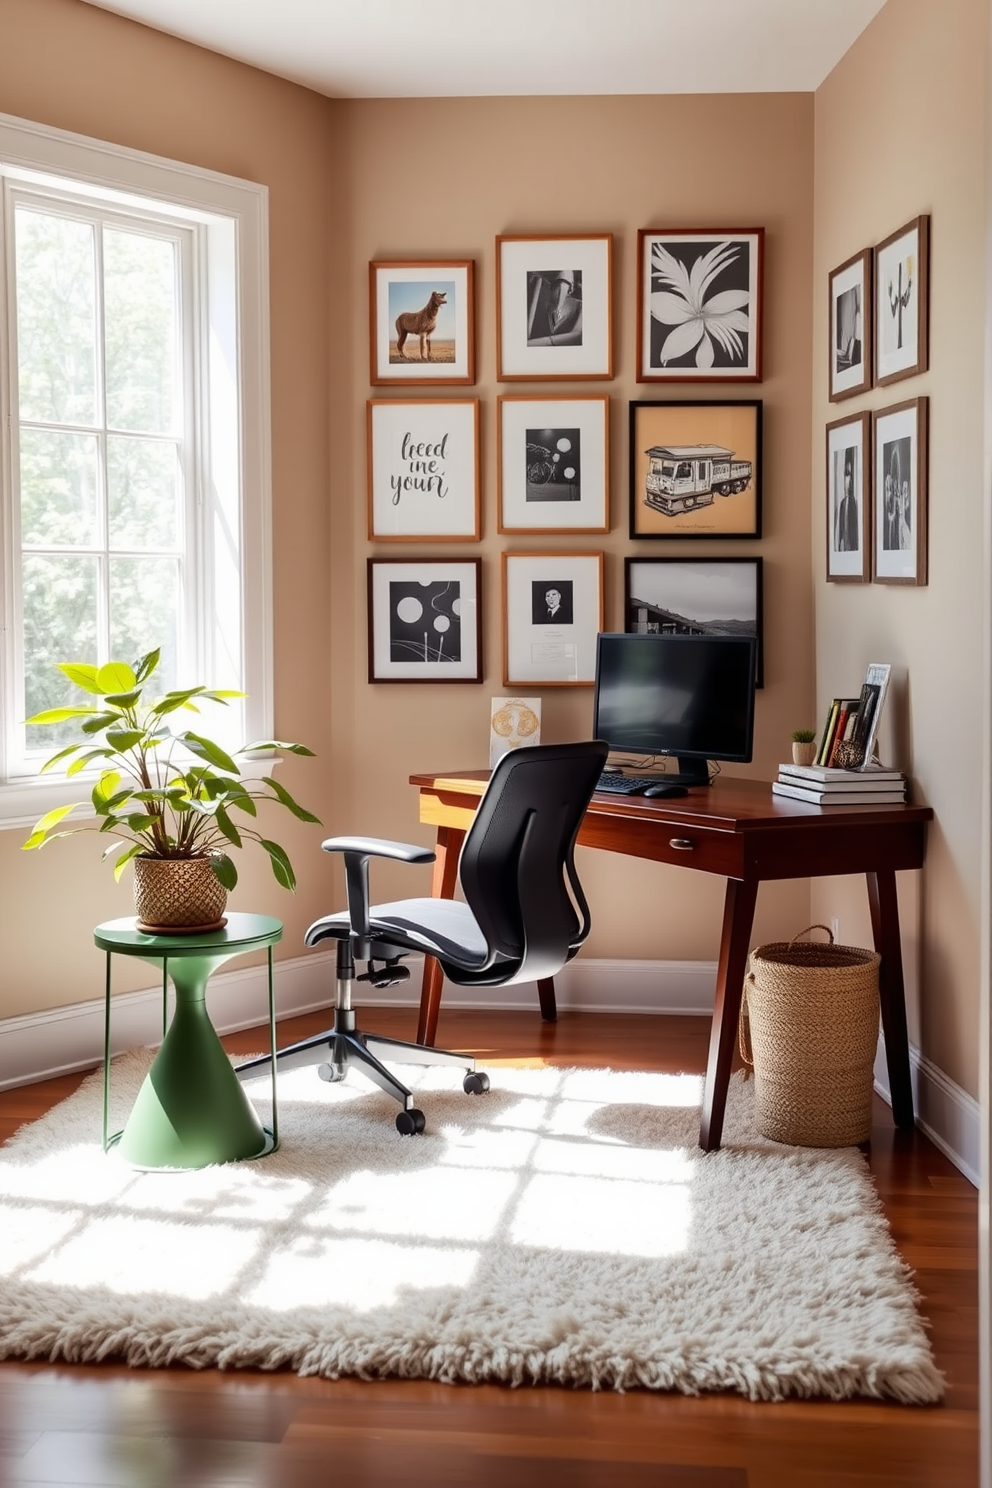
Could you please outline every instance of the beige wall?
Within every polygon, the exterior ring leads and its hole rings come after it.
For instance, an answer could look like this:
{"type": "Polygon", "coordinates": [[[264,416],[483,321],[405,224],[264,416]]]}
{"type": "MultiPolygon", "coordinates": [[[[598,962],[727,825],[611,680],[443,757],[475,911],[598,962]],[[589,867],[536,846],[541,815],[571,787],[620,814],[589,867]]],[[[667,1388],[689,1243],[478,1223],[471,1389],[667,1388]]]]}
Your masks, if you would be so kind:
{"type": "MultiPolygon", "coordinates": [[[[813,568],[816,581],[816,668],[819,717],[831,696],[856,687],[869,660],[893,663],[893,689],[883,723],[884,756],[912,774],[914,797],[936,810],[924,872],[900,885],[904,928],[917,953],[910,960],[910,1035],[925,1055],[974,1096],[978,1093],[983,687],[983,462],[987,0],[899,0],[886,6],[815,95],[815,145],[813,568]],[[881,408],[921,394],[930,398],[930,500],[929,585],[923,588],[835,585],[824,582],[824,424],[850,411],[881,408]],[[932,217],[930,371],[837,405],[828,403],[826,290],[828,271],[922,212],[932,217]]],[[[870,933],[862,884],[851,879],[813,883],[815,918],[840,916],[842,938],[861,944],[870,933]]]]}

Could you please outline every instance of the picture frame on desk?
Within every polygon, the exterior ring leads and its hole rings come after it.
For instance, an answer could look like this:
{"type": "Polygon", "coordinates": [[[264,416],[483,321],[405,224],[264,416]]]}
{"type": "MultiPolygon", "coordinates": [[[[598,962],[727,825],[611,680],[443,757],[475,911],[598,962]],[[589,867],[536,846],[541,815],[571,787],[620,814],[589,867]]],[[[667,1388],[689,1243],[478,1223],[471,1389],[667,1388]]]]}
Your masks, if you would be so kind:
{"type": "Polygon", "coordinates": [[[603,552],[502,553],[503,663],[503,685],[516,687],[592,686],[595,679],[596,637],[603,628],[603,552]]]}
{"type": "Polygon", "coordinates": [[[606,533],[609,529],[609,396],[594,394],[532,396],[509,394],[497,398],[497,474],[500,533],[606,533]]]}
{"type": "Polygon", "coordinates": [[[716,229],[640,229],[638,235],[637,324],[637,382],[759,382],[762,377],[762,300],[764,228],[716,229]]]}
{"type": "Polygon", "coordinates": [[[373,386],[402,385],[437,386],[475,384],[475,314],[474,261],[468,259],[382,260],[369,263],[370,381],[373,386]]]}
{"type": "Polygon", "coordinates": [[[496,241],[497,381],[592,379],[613,379],[612,272],[613,236],[606,233],[558,235],[498,235],[496,241]]]}
{"type": "Polygon", "coordinates": [[[624,627],[627,632],[720,635],[754,635],[757,641],[755,687],[763,688],[763,560],[760,556],[740,558],[627,557],[624,561],[624,627]]]}
{"type": "Polygon", "coordinates": [[[826,427],[826,578],[829,583],[868,583],[871,577],[871,414],[866,411],[828,423],[826,427]]]}
{"type": "Polygon", "coordinates": [[[880,583],[922,586],[927,584],[928,479],[928,397],[919,397],[873,413],[873,581],[880,583]]]}
{"type": "Polygon", "coordinates": [[[408,561],[401,558],[368,558],[367,571],[368,611],[368,677],[370,682],[481,682],[481,559],[437,558],[408,561]]]}
{"type": "Polygon", "coordinates": [[[632,402],[629,406],[629,534],[632,539],[649,538],[702,539],[736,537],[758,538],[761,534],[762,449],[762,403],[756,400],[714,401],[668,401],[632,402]]]}
{"type": "Polygon", "coordinates": [[[873,364],[873,251],[867,248],[845,261],[829,274],[829,401],[837,402],[868,390],[872,386],[873,364]]]}

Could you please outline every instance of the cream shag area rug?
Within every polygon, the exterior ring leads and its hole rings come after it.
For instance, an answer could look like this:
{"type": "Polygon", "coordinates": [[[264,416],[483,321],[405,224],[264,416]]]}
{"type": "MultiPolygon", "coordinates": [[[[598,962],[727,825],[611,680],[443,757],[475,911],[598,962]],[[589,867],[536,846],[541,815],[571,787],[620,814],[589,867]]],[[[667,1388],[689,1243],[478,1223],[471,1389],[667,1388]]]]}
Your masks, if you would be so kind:
{"type": "MultiPolygon", "coordinates": [[[[429,1130],[419,1138],[401,1138],[394,1129],[395,1103],[351,1077],[344,1086],[327,1086],[309,1068],[280,1076],[281,1149],[269,1158],[186,1173],[139,1173],[100,1149],[102,1075],[0,1148],[0,1356],[77,1361],[121,1358],[132,1364],[297,1370],[300,1374],[423,1377],[446,1381],[543,1382],[597,1388],[737,1392],[751,1399],[870,1396],[933,1403],[943,1394],[906,1268],[895,1251],[864,1160],[856,1150],[823,1152],[778,1146],[754,1134],[751,1085],[733,1080],[722,1151],[705,1156],[697,1146],[701,1081],[697,1076],[497,1067],[487,1097],[466,1097],[455,1072],[424,1071],[420,1085],[429,1130]]],[[[142,1050],[113,1062],[114,1130],[121,1126],[151,1058],[142,1050]]],[[[246,1087],[267,1121],[266,1079],[246,1087]]]]}

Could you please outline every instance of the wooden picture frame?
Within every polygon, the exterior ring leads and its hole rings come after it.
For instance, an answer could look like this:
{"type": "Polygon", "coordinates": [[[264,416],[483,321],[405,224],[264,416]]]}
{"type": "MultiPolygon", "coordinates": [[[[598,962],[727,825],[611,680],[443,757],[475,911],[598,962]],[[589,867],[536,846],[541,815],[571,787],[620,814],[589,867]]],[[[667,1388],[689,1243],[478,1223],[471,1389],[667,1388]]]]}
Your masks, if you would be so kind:
{"type": "Polygon", "coordinates": [[[927,583],[928,489],[928,397],[919,397],[873,413],[873,580],[880,583],[922,586],[927,583]]]}
{"type": "Polygon", "coordinates": [[[630,403],[629,537],[633,538],[702,539],[736,537],[756,538],[761,536],[762,434],[762,404],[758,400],[693,402],[665,401],[630,403]]]}
{"type": "Polygon", "coordinates": [[[481,623],[481,559],[430,558],[410,561],[397,557],[373,557],[367,562],[368,623],[368,677],[370,682],[482,682],[481,623]]]}
{"type": "Polygon", "coordinates": [[[886,385],[927,371],[929,352],[929,288],[930,216],[924,215],[911,220],[876,246],[874,253],[874,304],[875,308],[874,359],[876,385],[886,385]]]}
{"type": "Polygon", "coordinates": [[[873,251],[867,247],[850,258],[831,272],[828,280],[829,301],[828,335],[829,365],[829,401],[837,402],[867,391],[872,385],[873,363],[873,251]]]}
{"type": "Polygon", "coordinates": [[[749,557],[688,558],[627,556],[624,561],[624,627],[627,632],[650,634],[754,635],[756,641],[756,687],[763,687],[763,560],[761,556],[749,557]]]}
{"type": "Polygon", "coordinates": [[[762,317],[764,228],[743,229],[638,230],[637,317],[637,382],[715,381],[758,382],[762,377],[762,317]]]}
{"type": "Polygon", "coordinates": [[[496,237],[497,381],[608,380],[613,377],[612,270],[612,234],[506,235],[496,237]]]}
{"type": "Polygon", "coordinates": [[[402,385],[438,386],[475,384],[475,345],[474,260],[446,260],[382,260],[369,263],[370,381],[373,386],[402,385]]]}
{"type": "Polygon", "coordinates": [[[445,400],[425,399],[372,399],[367,402],[367,474],[368,538],[377,541],[477,541],[481,534],[479,432],[480,404],[478,399],[445,400]]]}
{"type": "Polygon", "coordinates": [[[606,533],[609,529],[609,396],[594,394],[550,394],[543,397],[510,394],[497,398],[497,479],[499,498],[499,533],[606,533]]]}
{"type": "Polygon", "coordinates": [[[826,424],[826,480],[825,484],[826,552],[826,577],[828,582],[847,583],[867,583],[871,576],[871,480],[872,456],[870,412],[865,411],[826,424]]]}
{"type": "Polygon", "coordinates": [[[502,553],[503,681],[505,686],[526,687],[592,686],[595,679],[596,637],[603,627],[603,552],[502,553]]]}

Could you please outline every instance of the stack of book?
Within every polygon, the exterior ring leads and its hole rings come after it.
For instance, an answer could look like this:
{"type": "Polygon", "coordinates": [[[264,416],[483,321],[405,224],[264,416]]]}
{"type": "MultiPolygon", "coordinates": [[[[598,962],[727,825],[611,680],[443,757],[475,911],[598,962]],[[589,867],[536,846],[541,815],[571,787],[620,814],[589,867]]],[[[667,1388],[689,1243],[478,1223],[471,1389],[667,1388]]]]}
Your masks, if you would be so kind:
{"type": "Polygon", "coordinates": [[[822,806],[851,804],[872,805],[901,803],[906,799],[906,781],[901,771],[875,766],[851,770],[813,764],[806,766],[784,763],[779,766],[779,778],[771,785],[774,794],[822,806]]]}

